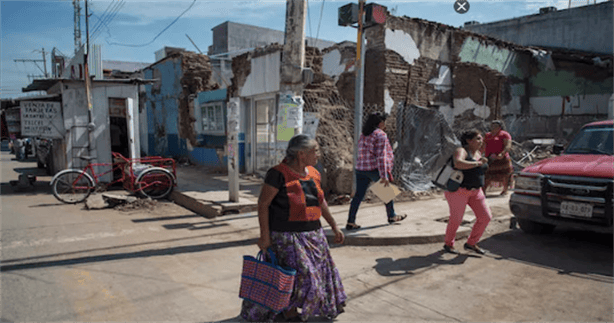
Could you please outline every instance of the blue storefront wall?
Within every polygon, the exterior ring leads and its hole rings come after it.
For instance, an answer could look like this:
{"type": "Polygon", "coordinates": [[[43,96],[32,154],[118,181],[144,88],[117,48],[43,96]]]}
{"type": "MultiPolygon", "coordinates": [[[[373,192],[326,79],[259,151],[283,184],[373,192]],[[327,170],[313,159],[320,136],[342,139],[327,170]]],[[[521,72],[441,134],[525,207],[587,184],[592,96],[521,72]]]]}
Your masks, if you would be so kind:
{"type": "Polygon", "coordinates": [[[182,75],[181,62],[181,58],[170,58],[144,70],[144,77],[148,79],[159,79],[160,83],[145,86],[146,93],[145,100],[145,106],[147,118],[147,130],[148,148],[146,152],[149,156],[181,157],[187,155],[187,147],[186,140],[179,137],[178,130],[179,113],[177,100],[180,96],[182,89],[180,82],[182,75]]]}
{"type": "MultiPolygon", "coordinates": [[[[225,152],[226,138],[226,134],[211,134],[202,131],[201,117],[200,112],[200,105],[213,102],[224,102],[224,117],[226,117],[225,104],[227,97],[227,89],[219,89],[219,90],[203,92],[198,93],[196,100],[196,106],[195,113],[197,121],[198,142],[198,146],[193,148],[189,153],[190,161],[195,164],[214,167],[227,168],[228,159],[225,152]]],[[[240,171],[244,171],[244,133],[239,133],[239,165],[240,171]]]]}

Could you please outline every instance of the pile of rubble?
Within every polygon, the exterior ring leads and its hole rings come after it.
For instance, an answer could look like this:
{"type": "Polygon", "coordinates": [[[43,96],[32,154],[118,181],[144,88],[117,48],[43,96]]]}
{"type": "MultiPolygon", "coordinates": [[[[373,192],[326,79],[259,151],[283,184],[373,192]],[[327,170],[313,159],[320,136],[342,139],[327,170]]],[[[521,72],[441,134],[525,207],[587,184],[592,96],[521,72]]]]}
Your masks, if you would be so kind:
{"type": "MultiPolygon", "coordinates": [[[[552,154],[553,144],[537,144],[532,140],[527,140],[520,143],[513,141],[512,148],[510,152],[510,156],[513,161],[515,171],[520,171],[521,169],[539,161],[556,156],[553,152],[552,154]]],[[[557,143],[561,143],[561,140],[558,140],[557,143]]]]}
{"type": "Polygon", "coordinates": [[[114,191],[112,192],[95,192],[86,199],[85,204],[86,209],[91,210],[113,208],[120,211],[145,210],[152,210],[156,208],[158,202],[150,198],[141,198],[127,194],[127,192],[121,191],[114,191]]]}

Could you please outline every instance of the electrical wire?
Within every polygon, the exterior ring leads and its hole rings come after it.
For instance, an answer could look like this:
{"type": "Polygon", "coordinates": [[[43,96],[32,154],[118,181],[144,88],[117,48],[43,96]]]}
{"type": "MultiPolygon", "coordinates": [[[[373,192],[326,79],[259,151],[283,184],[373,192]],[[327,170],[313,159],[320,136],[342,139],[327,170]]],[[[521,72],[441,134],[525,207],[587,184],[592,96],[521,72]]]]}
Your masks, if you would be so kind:
{"type": "Polygon", "coordinates": [[[108,23],[110,23],[112,19],[123,6],[124,2],[123,0],[119,0],[111,3],[108,11],[105,11],[101,17],[101,19],[97,25],[95,27],[91,35],[96,35],[101,31],[101,27],[105,25],[108,29],[108,23]]]}
{"type": "Polygon", "coordinates": [[[184,11],[176,18],[166,27],[159,33],[149,42],[144,44],[134,45],[136,44],[124,44],[112,42],[106,42],[110,45],[115,45],[129,47],[141,47],[149,45],[154,42],[157,38],[169,28],[177,21],[187,12],[193,7],[196,2],[196,0],[194,0],[186,10],[184,11]]]}
{"type": "Polygon", "coordinates": [[[317,43],[319,39],[319,33],[322,20],[323,14],[323,12],[325,0],[322,0],[322,4],[321,5],[319,21],[316,35],[314,47],[317,47],[317,43]]]}
{"type": "Polygon", "coordinates": [[[309,32],[310,30],[309,37],[312,38],[313,38],[313,35],[311,26],[311,22],[309,6],[309,0],[307,0],[307,10],[308,18],[309,32]]]}
{"type": "Polygon", "coordinates": [[[100,28],[102,20],[105,16],[111,7],[115,4],[114,2],[110,2],[106,9],[105,10],[100,17],[96,25],[94,25],[92,34],[93,34],[100,28]]]}
{"type": "MultiPolygon", "coordinates": [[[[111,11],[107,16],[105,20],[104,18],[101,23],[101,27],[103,25],[107,27],[107,30],[110,37],[110,30],[109,25],[114,19],[125,4],[125,0],[121,0],[121,1],[116,2],[117,4],[111,11]]],[[[99,28],[98,30],[94,32],[90,38],[90,42],[94,42],[98,37],[103,29],[99,28]]]]}

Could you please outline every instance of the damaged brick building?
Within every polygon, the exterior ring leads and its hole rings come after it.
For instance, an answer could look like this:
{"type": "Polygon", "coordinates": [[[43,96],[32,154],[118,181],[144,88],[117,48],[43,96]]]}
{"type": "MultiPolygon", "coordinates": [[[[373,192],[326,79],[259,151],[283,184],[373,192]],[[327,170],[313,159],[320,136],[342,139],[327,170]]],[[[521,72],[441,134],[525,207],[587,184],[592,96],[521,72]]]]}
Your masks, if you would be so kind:
{"type": "MultiPolygon", "coordinates": [[[[427,187],[429,179],[427,175],[433,168],[433,156],[415,154],[419,149],[418,145],[429,145],[429,133],[423,133],[424,138],[401,138],[397,136],[396,127],[408,127],[415,122],[410,114],[397,115],[399,107],[414,105],[439,111],[455,133],[474,127],[487,130],[488,120],[503,119],[514,139],[520,141],[535,138],[553,138],[563,142],[586,122],[608,118],[613,90],[611,54],[581,52],[577,50],[544,48],[533,46],[524,46],[457,28],[416,18],[388,16],[386,23],[366,29],[367,47],[365,62],[364,104],[391,113],[387,131],[391,141],[399,142],[399,148],[395,153],[397,159],[401,159],[393,173],[406,178],[417,174],[427,187]]],[[[353,61],[340,49],[324,50],[324,71],[335,80],[341,96],[351,102],[353,97],[353,61]]],[[[611,13],[602,22],[606,30],[612,27],[611,13]]],[[[559,18],[557,24],[566,24],[565,19],[559,18]]],[[[571,12],[570,17],[579,15],[571,12]]]]}
{"type": "MultiPolygon", "coordinates": [[[[433,155],[419,155],[418,145],[428,145],[428,137],[405,140],[406,133],[398,130],[413,125],[415,116],[403,109],[408,106],[420,106],[438,112],[446,126],[456,133],[468,128],[477,127],[485,130],[489,120],[504,119],[512,136],[518,141],[534,138],[549,138],[564,139],[587,121],[607,118],[612,90],[612,55],[519,45],[462,29],[420,19],[389,16],[385,24],[366,29],[367,49],[365,58],[364,113],[376,110],[390,112],[392,116],[387,123],[387,131],[392,141],[398,143],[394,176],[401,181],[415,181],[414,171],[426,184],[428,174],[434,166],[433,155]]],[[[223,160],[224,131],[216,135],[203,135],[199,122],[206,120],[194,107],[213,99],[201,99],[201,92],[211,92],[219,102],[232,97],[241,98],[240,153],[242,158],[241,171],[250,174],[261,174],[280,160],[286,141],[282,136],[277,114],[280,101],[280,68],[283,46],[273,43],[236,56],[232,60],[232,79],[226,93],[212,80],[211,64],[206,56],[191,53],[177,54],[159,61],[146,70],[146,78],[161,79],[161,83],[146,89],[150,101],[147,105],[148,153],[174,156],[215,141],[218,160],[223,160]]],[[[305,83],[303,93],[304,113],[314,115],[319,123],[316,136],[322,150],[321,162],[327,191],[344,194],[351,191],[354,119],[353,115],[355,75],[355,43],[343,42],[324,49],[307,47],[305,67],[311,69],[313,77],[305,83]]]]}
{"type": "Polygon", "coordinates": [[[176,157],[183,157],[187,155],[188,145],[198,146],[198,136],[195,123],[193,100],[199,92],[210,91],[218,89],[220,84],[212,80],[212,71],[209,59],[206,55],[185,51],[173,53],[153,64],[143,70],[144,77],[148,79],[155,79],[157,83],[145,86],[145,91],[141,105],[141,122],[143,129],[147,129],[147,133],[142,133],[143,139],[142,151],[147,155],[156,155],[176,157]]]}

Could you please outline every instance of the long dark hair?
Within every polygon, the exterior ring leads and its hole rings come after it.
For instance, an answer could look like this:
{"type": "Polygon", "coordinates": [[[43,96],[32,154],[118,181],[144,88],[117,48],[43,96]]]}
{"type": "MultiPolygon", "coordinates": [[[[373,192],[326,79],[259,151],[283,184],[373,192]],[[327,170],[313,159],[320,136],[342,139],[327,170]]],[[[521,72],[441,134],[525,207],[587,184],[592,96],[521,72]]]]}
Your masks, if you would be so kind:
{"type": "Polygon", "coordinates": [[[464,132],[463,132],[460,138],[461,143],[463,147],[467,146],[468,145],[468,141],[473,139],[482,132],[476,129],[472,129],[464,132]]]}
{"type": "Polygon", "coordinates": [[[376,112],[370,114],[365,122],[363,127],[362,129],[362,133],[364,136],[368,136],[372,134],[378,127],[380,123],[380,122],[385,121],[388,116],[387,113],[383,112],[376,112]]]}

